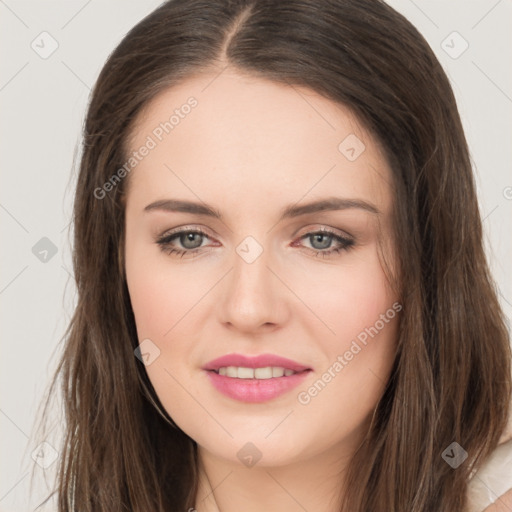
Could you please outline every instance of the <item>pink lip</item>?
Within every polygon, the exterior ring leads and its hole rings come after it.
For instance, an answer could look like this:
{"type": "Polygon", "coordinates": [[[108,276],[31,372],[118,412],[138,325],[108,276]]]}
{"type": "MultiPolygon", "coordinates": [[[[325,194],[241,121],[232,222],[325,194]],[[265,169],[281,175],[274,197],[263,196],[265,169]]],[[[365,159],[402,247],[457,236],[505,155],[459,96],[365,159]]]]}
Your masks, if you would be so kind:
{"type": "Polygon", "coordinates": [[[249,357],[237,354],[230,354],[211,361],[203,367],[207,374],[212,384],[218,391],[231,398],[244,402],[251,403],[264,402],[272,399],[298,386],[309,373],[311,369],[294,361],[271,354],[265,354],[254,357],[249,357]],[[232,366],[252,368],[265,367],[281,367],[299,372],[289,376],[275,377],[268,379],[239,379],[220,375],[215,371],[222,367],[232,366]]]}
{"type": "Polygon", "coordinates": [[[250,357],[235,353],[223,356],[213,360],[206,364],[203,368],[205,370],[217,370],[221,367],[226,367],[231,366],[251,368],[274,367],[282,367],[286,369],[290,369],[296,372],[301,372],[305,370],[310,370],[311,368],[300,364],[295,361],[272,354],[262,354],[254,357],[250,357]]]}

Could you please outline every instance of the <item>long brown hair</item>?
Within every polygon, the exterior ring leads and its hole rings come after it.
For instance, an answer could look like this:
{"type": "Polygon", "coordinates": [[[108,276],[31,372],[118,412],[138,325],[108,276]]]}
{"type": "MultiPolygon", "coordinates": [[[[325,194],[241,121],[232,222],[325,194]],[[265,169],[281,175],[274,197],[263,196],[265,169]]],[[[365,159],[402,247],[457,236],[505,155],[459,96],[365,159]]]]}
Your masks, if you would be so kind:
{"type": "Polygon", "coordinates": [[[406,19],[380,0],[169,0],[132,28],[108,59],[93,90],[84,127],[82,153],[74,206],[74,269],[78,301],[65,337],[64,350],[49,392],[60,382],[66,423],[56,490],[59,512],[184,511],[194,506],[198,477],[197,444],[167,418],[141,363],[133,354],[139,343],[124,274],[123,253],[125,178],[103,195],[97,192],[127,160],[127,143],[138,114],[158,93],[199,73],[229,66],[244,73],[282,83],[304,86],[351,109],[381,144],[393,170],[394,233],[402,308],[398,347],[392,373],[366,439],[351,461],[343,511],[451,512],[464,511],[469,474],[495,448],[506,424],[512,390],[510,349],[507,330],[483,251],[482,228],[466,140],[449,81],[426,41],[406,19]],[[455,470],[443,460],[442,452],[455,441],[469,454],[467,460],[455,470]]]}

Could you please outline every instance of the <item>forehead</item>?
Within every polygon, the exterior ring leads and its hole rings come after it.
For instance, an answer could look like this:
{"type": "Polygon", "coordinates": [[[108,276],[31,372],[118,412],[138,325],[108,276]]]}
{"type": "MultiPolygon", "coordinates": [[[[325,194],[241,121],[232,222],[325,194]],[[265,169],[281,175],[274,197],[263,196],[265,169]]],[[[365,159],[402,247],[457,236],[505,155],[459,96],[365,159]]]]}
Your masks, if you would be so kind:
{"type": "Polygon", "coordinates": [[[130,185],[128,195],[159,196],[166,190],[175,191],[177,187],[190,196],[190,192],[207,193],[211,199],[222,201],[228,194],[259,195],[263,198],[298,201],[307,194],[309,199],[335,192],[348,197],[355,196],[373,200],[381,210],[389,209],[391,173],[380,146],[348,108],[323,97],[312,90],[242,74],[229,70],[196,76],[164,91],[151,101],[139,116],[129,139],[129,154],[146,146],[145,156],[138,160],[129,175],[130,185]]]}

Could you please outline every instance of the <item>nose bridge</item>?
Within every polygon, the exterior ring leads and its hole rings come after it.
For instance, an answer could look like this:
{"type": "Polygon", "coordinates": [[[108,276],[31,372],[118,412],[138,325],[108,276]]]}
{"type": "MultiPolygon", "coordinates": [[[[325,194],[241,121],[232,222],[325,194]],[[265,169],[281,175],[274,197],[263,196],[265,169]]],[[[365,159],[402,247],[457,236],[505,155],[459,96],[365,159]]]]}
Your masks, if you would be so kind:
{"type": "Polygon", "coordinates": [[[241,329],[253,329],[265,324],[277,324],[283,321],[284,304],[285,298],[279,288],[280,284],[269,268],[272,264],[272,254],[257,240],[251,236],[247,236],[238,245],[233,256],[233,270],[230,274],[228,281],[225,298],[222,302],[222,314],[223,320],[241,329]]]}

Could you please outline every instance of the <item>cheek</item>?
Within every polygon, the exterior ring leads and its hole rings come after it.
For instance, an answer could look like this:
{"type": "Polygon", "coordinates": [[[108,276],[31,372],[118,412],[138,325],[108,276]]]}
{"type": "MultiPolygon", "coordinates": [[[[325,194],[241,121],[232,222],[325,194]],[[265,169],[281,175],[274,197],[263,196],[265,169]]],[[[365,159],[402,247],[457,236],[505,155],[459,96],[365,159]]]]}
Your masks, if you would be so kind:
{"type": "Polygon", "coordinates": [[[366,259],[339,266],[336,271],[324,279],[313,282],[313,278],[307,283],[303,293],[307,291],[307,301],[311,308],[324,323],[322,331],[323,346],[327,342],[328,352],[344,350],[361,332],[364,339],[365,329],[369,329],[377,323],[378,331],[391,333],[393,322],[389,321],[396,316],[393,309],[386,317],[386,313],[392,306],[396,298],[391,290],[375,252],[366,259]],[[382,314],[387,321],[382,325],[382,314]]]}
{"type": "MultiPolygon", "coordinates": [[[[322,396],[314,399],[315,407],[328,407],[328,403],[341,403],[343,410],[351,410],[359,421],[372,410],[384,390],[395,357],[398,327],[401,305],[396,302],[396,297],[391,290],[376,253],[368,251],[367,257],[337,268],[336,276],[331,276],[330,280],[324,280],[322,287],[313,287],[309,297],[313,308],[317,308],[318,315],[329,329],[324,328],[315,335],[317,345],[323,352],[326,358],[317,376],[320,380],[310,396],[305,397],[306,403],[320,389],[322,396]]],[[[333,420],[336,424],[340,420],[333,411],[333,420]]]]}
{"type": "Polygon", "coordinates": [[[159,348],[158,356],[145,369],[156,392],[164,407],[179,424],[183,414],[187,418],[186,411],[192,407],[189,394],[185,393],[181,383],[187,382],[187,389],[195,394],[199,391],[189,384],[193,381],[193,353],[190,342],[192,333],[187,315],[205,292],[205,284],[201,285],[199,277],[190,272],[179,270],[178,266],[171,267],[165,258],[137,249],[126,257],[127,283],[136,324],[136,328],[139,342],[148,339],[159,348]]]}
{"type": "Polygon", "coordinates": [[[201,276],[175,265],[170,265],[165,256],[155,255],[153,249],[153,254],[147,254],[147,251],[139,251],[128,254],[126,262],[127,281],[132,307],[136,321],[139,338],[148,338],[161,339],[193,306],[201,296],[206,285],[202,280],[201,276]]]}
{"type": "Polygon", "coordinates": [[[137,329],[140,338],[160,338],[171,328],[176,321],[177,312],[179,311],[183,303],[184,297],[177,283],[173,282],[172,288],[166,285],[164,278],[155,279],[155,275],[139,271],[138,275],[133,275],[128,285],[133,310],[136,321],[137,329]]]}
{"type": "Polygon", "coordinates": [[[322,336],[316,335],[317,345],[323,352],[326,359],[316,373],[315,378],[299,391],[298,401],[308,412],[310,420],[327,435],[338,436],[341,428],[345,433],[354,432],[370,417],[388,382],[395,355],[400,312],[402,307],[391,292],[378,262],[374,265],[368,265],[347,273],[339,286],[331,286],[325,294],[322,308],[323,320],[335,334],[330,333],[324,328],[322,336]]]}

